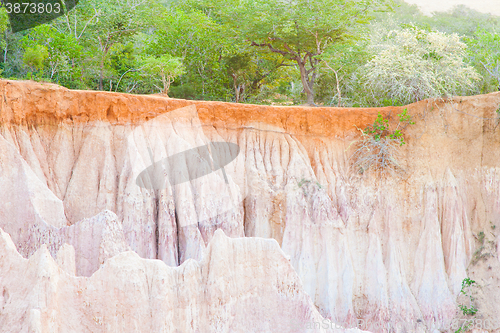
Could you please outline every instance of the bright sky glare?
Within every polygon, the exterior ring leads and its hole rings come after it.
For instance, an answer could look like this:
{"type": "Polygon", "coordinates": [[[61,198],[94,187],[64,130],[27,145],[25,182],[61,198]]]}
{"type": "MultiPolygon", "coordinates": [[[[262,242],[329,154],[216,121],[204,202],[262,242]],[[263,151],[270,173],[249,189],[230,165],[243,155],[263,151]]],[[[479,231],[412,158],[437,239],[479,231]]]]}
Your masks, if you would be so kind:
{"type": "Polygon", "coordinates": [[[445,11],[457,5],[463,4],[471,8],[480,12],[493,14],[499,16],[500,16],[500,0],[403,0],[409,3],[418,5],[424,14],[429,14],[435,11],[445,11]]]}

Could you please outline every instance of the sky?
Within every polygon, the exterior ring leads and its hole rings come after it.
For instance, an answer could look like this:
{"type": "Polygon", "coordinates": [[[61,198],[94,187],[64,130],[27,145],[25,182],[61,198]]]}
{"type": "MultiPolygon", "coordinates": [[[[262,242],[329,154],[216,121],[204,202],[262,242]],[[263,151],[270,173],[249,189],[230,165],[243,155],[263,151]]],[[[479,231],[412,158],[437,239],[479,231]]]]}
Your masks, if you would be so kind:
{"type": "Polygon", "coordinates": [[[435,11],[445,11],[457,5],[463,4],[467,6],[480,12],[493,14],[499,16],[500,16],[500,0],[404,0],[405,2],[418,5],[424,14],[429,14],[435,11]]]}

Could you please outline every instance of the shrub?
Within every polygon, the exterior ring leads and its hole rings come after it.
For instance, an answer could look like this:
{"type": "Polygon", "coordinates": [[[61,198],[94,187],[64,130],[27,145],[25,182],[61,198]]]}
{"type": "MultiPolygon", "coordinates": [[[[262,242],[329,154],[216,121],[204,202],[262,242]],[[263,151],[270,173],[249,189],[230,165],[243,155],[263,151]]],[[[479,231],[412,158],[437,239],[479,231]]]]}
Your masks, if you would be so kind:
{"type": "Polygon", "coordinates": [[[376,171],[382,171],[382,173],[391,172],[398,172],[403,170],[398,161],[398,147],[405,144],[403,133],[404,129],[409,125],[414,124],[406,108],[398,116],[399,120],[395,129],[391,129],[389,123],[389,119],[384,119],[380,113],[378,115],[373,125],[366,127],[361,133],[361,138],[358,142],[358,146],[351,158],[355,167],[359,173],[363,173],[371,168],[376,171]]]}
{"type": "Polygon", "coordinates": [[[472,301],[474,300],[471,295],[468,294],[468,291],[470,291],[471,286],[477,283],[473,280],[467,277],[462,282],[462,284],[461,293],[470,298],[470,307],[460,304],[458,306],[461,311],[462,311],[463,315],[474,315],[477,313],[478,309],[473,305],[472,306],[472,301]]]}
{"type": "Polygon", "coordinates": [[[42,70],[44,66],[44,61],[48,56],[48,52],[47,47],[40,45],[36,45],[32,47],[27,47],[23,57],[23,63],[29,67],[33,70],[42,70]]]}
{"type": "Polygon", "coordinates": [[[380,43],[372,47],[376,54],[361,70],[362,80],[366,88],[377,98],[395,100],[405,104],[415,102],[426,98],[462,94],[466,93],[474,89],[476,82],[481,78],[475,70],[464,62],[467,46],[461,42],[456,34],[450,35],[442,32],[426,31],[410,26],[404,29],[390,31],[380,43]]]}

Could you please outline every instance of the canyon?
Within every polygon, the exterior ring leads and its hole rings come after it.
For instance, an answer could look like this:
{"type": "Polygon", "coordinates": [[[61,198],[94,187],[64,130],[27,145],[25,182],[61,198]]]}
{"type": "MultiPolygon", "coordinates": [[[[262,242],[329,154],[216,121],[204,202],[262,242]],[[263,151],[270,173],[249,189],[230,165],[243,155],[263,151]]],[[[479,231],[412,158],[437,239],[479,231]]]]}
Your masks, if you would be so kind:
{"type": "Polygon", "coordinates": [[[500,332],[500,92],[484,95],[426,100],[402,107],[366,108],[342,108],[252,105],[218,102],[180,100],[159,96],[71,90],[49,83],[0,80],[2,99],[0,113],[0,332],[456,332],[466,319],[475,321],[469,330],[500,332]],[[399,113],[406,109],[415,123],[404,129],[405,144],[394,148],[398,171],[360,170],[352,160],[365,128],[381,114],[397,127],[399,113]],[[467,277],[475,281],[466,294],[460,292],[467,277]],[[459,306],[477,307],[475,315],[465,315],[459,306]]]}

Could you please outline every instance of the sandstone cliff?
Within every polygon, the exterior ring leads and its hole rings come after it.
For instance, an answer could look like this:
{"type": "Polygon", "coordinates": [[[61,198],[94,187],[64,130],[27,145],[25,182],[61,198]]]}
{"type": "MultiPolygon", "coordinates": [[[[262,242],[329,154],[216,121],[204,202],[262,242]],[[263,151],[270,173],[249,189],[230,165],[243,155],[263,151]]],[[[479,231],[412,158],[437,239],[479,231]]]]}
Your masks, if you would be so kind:
{"type": "Polygon", "coordinates": [[[189,332],[297,332],[343,330],[340,326],[375,331],[455,331],[452,324],[462,316],[456,305],[468,301],[459,295],[464,277],[476,279],[475,303],[479,310],[474,318],[488,322],[489,331],[499,331],[500,295],[500,129],[498,118],[500,93],[438,101],[423,101],[406,107],[416,123],[405,130],[407,144],[398,149],[402,173],[382,176],[370,171],[360,174],[350,160],[361,128],[373,122],[379,112],[393,120],[403,108],[362,109],[275,107],[213,102],[200,102],[102,92],[72,91],[54,85],[0,80],[2,99],[0,114],[0,248],[0,328],[6,332],[100,331],[189,332]],[[204,146],[214,156],[213,142],[220,143],[218,167],[204,163],[204,146]]]}

